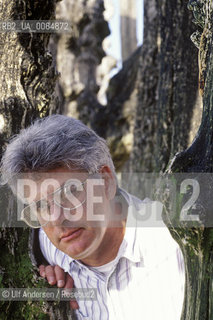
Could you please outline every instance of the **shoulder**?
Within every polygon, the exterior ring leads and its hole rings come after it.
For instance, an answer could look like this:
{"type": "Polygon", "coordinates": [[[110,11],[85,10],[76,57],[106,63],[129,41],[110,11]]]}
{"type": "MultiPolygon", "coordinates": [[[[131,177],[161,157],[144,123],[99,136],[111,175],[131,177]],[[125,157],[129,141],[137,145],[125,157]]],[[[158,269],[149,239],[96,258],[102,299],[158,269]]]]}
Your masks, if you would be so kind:
{"type": "Polygon", "coordinates": [[[127,224],[128,222],[131,227],[133,226],[146,227],[152,228],[150,227],[165,227],[165,225],[162,219],[162,215],[163,205],[160,201],[154,201],[149,198],[146,198],[142,200],[133,195],[129,193],[125,190],[120,188],[119,190],[122,196],[124,197],[128,204],[128,219],[127,224]]]}
{"type": "Polygon", "coordinates": [[[140,251],[142,256],[148,261],[152,262],[157,261],[157,265],[163,261],[172,261],[173,264],[180,267],[180,271],[184,271],[184,267],[183,256],[179,246],[172,236],[169,230],[163,221],[162,217],[163,205],[160,201],[153,201],[148,198],[142,200],[122,189],[121,188],[121,193],[125,198],[129,205],[127,224],[127,227],[135,227],[136,232],[135,235],[136,245],[140,251]]]}

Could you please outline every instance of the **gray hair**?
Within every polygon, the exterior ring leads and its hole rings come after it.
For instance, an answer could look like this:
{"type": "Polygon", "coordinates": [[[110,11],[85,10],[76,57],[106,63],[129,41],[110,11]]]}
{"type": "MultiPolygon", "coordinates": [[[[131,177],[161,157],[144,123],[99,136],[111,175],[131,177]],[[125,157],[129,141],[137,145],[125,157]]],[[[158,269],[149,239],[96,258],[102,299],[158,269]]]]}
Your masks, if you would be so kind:
{"type": "Polygon", "coordinates": [[[68,167],[72,167],[87,171],[90,173],[97,173],[101,166],[105,165],[109,166],[114,176],[116,177],[115,170],[111,156],[105,140],[98,136],[93,130],[89,128],[80,121],[73,118],[61,115],[52,115],[42,119],[36,120],[32,125],[27,128],[22,130],[19,134],[13,137],[7,147],[1,162],[1,171],[2,175],[1,184],[9,183],[17,174],[25,172],[46,170],[58,167],[64,165],[68,167]]]}

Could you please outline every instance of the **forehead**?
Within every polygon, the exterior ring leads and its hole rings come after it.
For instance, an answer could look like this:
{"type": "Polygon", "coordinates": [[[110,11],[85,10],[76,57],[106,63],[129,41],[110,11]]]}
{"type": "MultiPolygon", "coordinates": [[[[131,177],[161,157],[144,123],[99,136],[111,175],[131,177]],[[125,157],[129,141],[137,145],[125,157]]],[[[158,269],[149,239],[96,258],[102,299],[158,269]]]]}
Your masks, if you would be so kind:
{"type": "Polygon", "coordinates": [[[27,172],[19,176],[17,182],[17,196],[23,199],[28,198],[29,201],[35,201],[44,196],[42,194],[52,193],[71,180],[75,180],[75,183],[80,183],[85,181],[88,176],[88,172],[72,168],[62,167],[52,169],[45,172],[27,172]]]}
{"type": "Polygon", "coordinates": [[[23,174],[22,177],[24,179],[29,179],[39,184],[45,181],[46,180],[51,180],[49,179],[56,180],[59,184],[63,184],[66,180],[73,179],[77,179],[81,181],[82,181],[88,176],[88,172],[74,168],[60,167],[42,172],[28,172],[23,174]]]}

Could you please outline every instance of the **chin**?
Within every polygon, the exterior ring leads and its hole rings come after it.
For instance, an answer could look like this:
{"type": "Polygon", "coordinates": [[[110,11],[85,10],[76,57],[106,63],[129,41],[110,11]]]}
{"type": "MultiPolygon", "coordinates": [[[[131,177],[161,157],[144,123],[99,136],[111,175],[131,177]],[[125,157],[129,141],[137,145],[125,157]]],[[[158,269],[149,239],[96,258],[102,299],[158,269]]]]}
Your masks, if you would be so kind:
{"type": "Polygon", "coordinates": [[[62,250],[67,254],[72,258],[75,259],[80,259],[80,257],[84,255],[84,252],[86,252],[89,246],[80,247],[78,246],[70,246],[72,247],[65,249],[67,250],[62,250]]]}
{"type": "Polygon", "coordinates": [[[76,260],[81,260],[89,257],[94,254],[101,244],[105,232],[102,229],[102,232],[92,233],[85,233],[84,236],[82,235],[77,239],[71,243],[71,242],[66,244],[68,245],[62,249],[60,249],[72,258],[76,260]]]}
{"type": "Polygon", "coordinates": [[[92,244],[95,242],[95,238],[83,237],[83,235],[80,236],[80,237],[65,244],[61,245],[59,249],[64,252],[72,258],[75,259],[81,259],[82,256],[85,256],[85,253],[87,253],[89,248],[91,248],[95,245],[92,244]]]}

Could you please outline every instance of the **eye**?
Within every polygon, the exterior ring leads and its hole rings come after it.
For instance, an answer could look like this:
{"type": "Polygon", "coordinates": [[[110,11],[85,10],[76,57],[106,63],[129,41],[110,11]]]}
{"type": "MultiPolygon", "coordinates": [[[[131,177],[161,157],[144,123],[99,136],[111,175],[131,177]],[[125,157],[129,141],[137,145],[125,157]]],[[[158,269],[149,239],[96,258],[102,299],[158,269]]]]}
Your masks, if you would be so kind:
{"type": "Polygon", "coordinates": [[[77,179],[71,179],[69,180],[68,180],[66,184],[65,184],[63,189],[63,193],[66,198],[70,196],[74,196],[74,197],[78,198],[81,193],[82,193],[83,189],[83,185],[81,181],[77,179]]]}
{"type": "Polygon", "coordinates": [[[71,194],[75,196],[76,195],[78,191],[77,189],[78,189],[76,185],[77,184],[69,184],[71,185],[67,185],[64,187],[64,191],[65,195],[71,195],[71,194]]]}
{"type": "Polygon", "coordinates": [[[41,201],[37,201],[36,204],[36,209],[38,213],[42,212],[48,209],[49,206],[46,200],[39,200],[41,201]]]}

